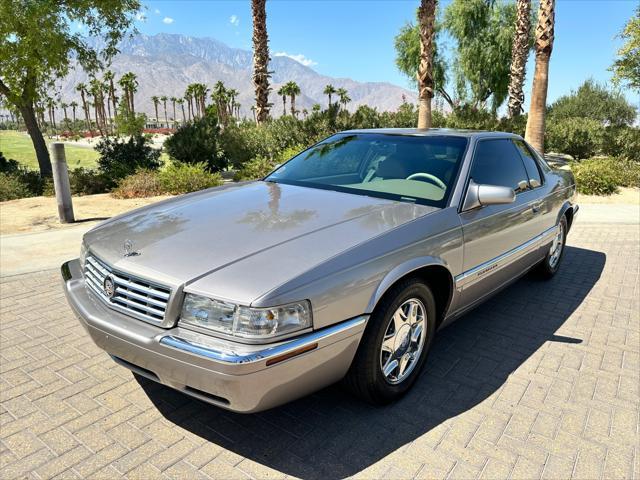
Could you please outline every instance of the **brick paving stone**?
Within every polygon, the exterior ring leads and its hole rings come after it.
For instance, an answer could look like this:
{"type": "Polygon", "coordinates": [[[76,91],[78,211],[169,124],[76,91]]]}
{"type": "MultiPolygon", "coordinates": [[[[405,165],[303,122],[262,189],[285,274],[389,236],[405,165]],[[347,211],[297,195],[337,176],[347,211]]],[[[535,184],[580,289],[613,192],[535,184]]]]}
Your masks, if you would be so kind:
{"type": "Polygon", "coordinates": [[[138,382],[92,343],[66,305],[56,270],[0,279],[0,478],[80,478],[113,479],[198,478],[209,479],[318,478],[482,478],[543,479],[640,478],[640,239],[637,225],[582,225],[578,222],[570,233],[562,267],[556,278],[546,283],[527,276],[439,334],[422,376],[402,402],[383,408],[370,408],[334,386],[272,411],[246,416],[225,412],[148,381],[138,382]]]}

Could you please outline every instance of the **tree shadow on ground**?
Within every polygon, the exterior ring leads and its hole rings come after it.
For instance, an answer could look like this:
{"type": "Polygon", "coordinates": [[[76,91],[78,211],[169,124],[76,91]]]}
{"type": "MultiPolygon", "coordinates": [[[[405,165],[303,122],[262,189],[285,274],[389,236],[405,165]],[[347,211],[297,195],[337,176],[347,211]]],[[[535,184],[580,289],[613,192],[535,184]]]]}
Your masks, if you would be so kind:
{"type": "Polygon", "coordinates": [[[170,421],[241,456],[287,474],[307,479],[341,478],[355,474],[449,419],[471,409],[502,387],[509,375],[547,342],[581,343],[582,339],[561,336],[555,334],[590,292],[605,266],[605,253],[567,246],[561,271],[550,281],[546,282],[527,276],[439,333],[421,376],[408,394],[397,403],[384,407],[374,407],[359,401],[335,385],[284,406],[264,412],[248,415],[232,413],[193,399],[162,385],[143,379],[139,380],[146,393],[162,414],[170,421]]]}

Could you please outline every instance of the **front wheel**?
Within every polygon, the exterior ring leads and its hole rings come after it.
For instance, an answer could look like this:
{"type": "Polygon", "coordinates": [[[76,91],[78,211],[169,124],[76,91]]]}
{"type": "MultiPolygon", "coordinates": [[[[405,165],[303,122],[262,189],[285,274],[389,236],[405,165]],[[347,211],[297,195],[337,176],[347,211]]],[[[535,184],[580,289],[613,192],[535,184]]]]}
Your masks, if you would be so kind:
{"type": "Polygon", "coordinates": [[[567,221],[565,216],[563,216],[558,224],[558,228],[555,237],[544,259],[540,263],[537,268],[537,272],[543,279],[550,279],[555,275],[559,268],[564,252],[568,227],[567,221]]]}
{"type": "Polygon", "coordinates": [[[435,301],[430,288],[418,279],[408,279],[394,286],[384,297],[378,305],[371,316],[355,358],[345,379],[346,384],[350,390],[365,401],[375,404],[387,404],[401,397],[412,386],[424,364],[435,333],[436,319],[435,301]]]}

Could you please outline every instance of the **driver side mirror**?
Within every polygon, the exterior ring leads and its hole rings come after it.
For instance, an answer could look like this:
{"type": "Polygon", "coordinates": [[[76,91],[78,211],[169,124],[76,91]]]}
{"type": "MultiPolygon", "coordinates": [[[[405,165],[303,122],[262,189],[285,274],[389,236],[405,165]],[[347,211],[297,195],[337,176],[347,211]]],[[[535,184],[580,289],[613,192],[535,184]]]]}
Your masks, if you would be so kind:
{"type": "Polygon", "coordinates": [[[515,193],[514,189],[508,187],[482,184],[481,186],[470,180],[465,199],[463,209],[465,211],[484,206],[490,205],[509,204],[515,202],[515,193]]]}

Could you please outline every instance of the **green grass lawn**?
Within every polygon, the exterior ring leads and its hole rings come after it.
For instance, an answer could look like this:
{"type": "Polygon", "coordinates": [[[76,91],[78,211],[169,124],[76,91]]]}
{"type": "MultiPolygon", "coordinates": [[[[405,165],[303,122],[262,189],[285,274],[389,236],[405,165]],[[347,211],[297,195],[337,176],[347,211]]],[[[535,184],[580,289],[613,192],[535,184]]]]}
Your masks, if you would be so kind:
{"type": "MultiPolygon", "coordinates": [[[[38,165],[33,145],[29,136],[23,132],[0,130],[0,150],[7,159],[13,159],[30,169],[37,170],[38,165]]],[[[98,154],[93,148],[88,148],[76,146],[72,146],[67,144],[65,150],[68,167],[72,169],[80,167],[95,168],[98,154]]]]}

